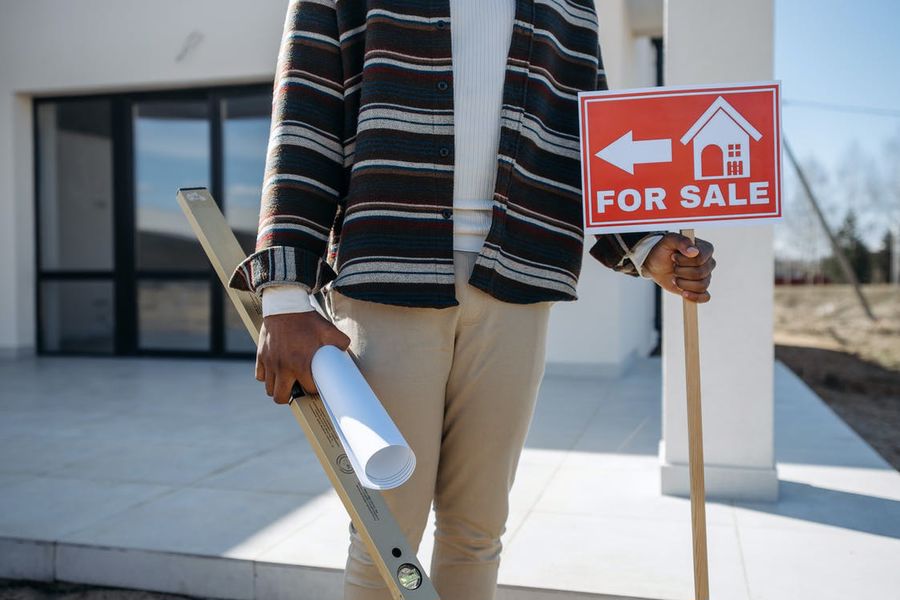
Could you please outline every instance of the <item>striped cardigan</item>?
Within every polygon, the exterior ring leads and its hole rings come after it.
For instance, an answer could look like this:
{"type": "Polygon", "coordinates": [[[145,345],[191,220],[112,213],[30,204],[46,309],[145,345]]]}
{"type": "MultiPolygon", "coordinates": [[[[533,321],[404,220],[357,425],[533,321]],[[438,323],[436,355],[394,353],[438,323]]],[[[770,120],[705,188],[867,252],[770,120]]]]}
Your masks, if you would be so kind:
{"type": "MultiPolygon", "coordinates": [[[[269,284],[299,284],[313,293],[328,283],[349,297],[389,304],[437,308],[457,305],[454,288],[452,207],[454,154],[453,91],[449,0],[293,0],[287,11],[274,86],[272,119],[255,252],[235,268],[229,286],[258,293],[269,284]]],[[[492,223],[468,283],[503,301],[518,303],[575,299],[584,243],[577,106],[577,92],[606,88],[593,0],[516,0],[514,25],[505,72],[496,183],[492,199],[492,223]]],[[[610,268],[636,277],[639,273],[629,259],[631,247],[646,233],[598,235],[589,253],[610,268]]]]}

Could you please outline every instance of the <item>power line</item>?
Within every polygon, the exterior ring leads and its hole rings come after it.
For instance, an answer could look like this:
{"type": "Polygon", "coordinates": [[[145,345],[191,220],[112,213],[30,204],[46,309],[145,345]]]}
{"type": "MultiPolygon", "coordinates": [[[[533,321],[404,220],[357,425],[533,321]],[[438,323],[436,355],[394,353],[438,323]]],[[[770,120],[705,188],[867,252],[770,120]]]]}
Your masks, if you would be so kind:
{"type": "Polygon", "coordinates": [[[816,109],[843,112],[900,118],[900,109],[893,109],[855,105],[830,103],[813,101],[797,100],[784,99],[783,104],[789,106],[803,106],[816,109]]]}

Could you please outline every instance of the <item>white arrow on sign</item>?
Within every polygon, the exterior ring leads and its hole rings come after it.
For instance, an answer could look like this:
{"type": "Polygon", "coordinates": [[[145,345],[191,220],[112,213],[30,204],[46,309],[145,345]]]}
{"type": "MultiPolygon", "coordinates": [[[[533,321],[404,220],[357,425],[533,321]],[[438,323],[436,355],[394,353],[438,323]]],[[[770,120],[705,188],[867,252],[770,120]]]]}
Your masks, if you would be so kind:
{"type": "Polygon", "coordinates": [[[672,162],[671,139],[661,139],[638,141],[633,141],[633,130],[629,131],[598,152],[596,156],[609,163],[633,175],[635,164],[672,162]]]}

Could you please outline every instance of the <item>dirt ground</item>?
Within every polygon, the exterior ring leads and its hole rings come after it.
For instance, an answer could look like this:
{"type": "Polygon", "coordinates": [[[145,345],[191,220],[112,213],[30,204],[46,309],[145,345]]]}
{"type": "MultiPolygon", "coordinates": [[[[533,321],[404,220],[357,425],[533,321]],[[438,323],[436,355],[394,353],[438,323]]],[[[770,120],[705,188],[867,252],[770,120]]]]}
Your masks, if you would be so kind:
{"type": "Polygon", "coordinates": [[[183,596],[105,588],[63,583],[45,584],[41,583],[0,580],[0,600],[188,600],[183,596]]]}
{"type": "Polygon", "coordinates": [[[838,285],[820,286],[777,286],[775,292],[775,354],[824,399],[837,413],[890,463],[900,471],[900,287],[884,285],[863,285],[863,291],[877,319],[874,323],[867,318],[850,286],[838,285]]]}

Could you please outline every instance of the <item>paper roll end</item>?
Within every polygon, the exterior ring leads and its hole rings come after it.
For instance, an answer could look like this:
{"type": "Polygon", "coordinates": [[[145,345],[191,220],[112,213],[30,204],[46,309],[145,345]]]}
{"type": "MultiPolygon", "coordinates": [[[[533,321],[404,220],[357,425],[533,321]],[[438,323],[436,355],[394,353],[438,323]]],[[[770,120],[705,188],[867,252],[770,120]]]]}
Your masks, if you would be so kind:
{"type": "Polygon", "coordinates": [[[365,467],[366,477],[373,483],[377,485],[384,485],[388,489],[401,485],[411,477],[415,468],[415,454],[409,446],[391,445],[380,450],[371,456],[365,467]]]}

